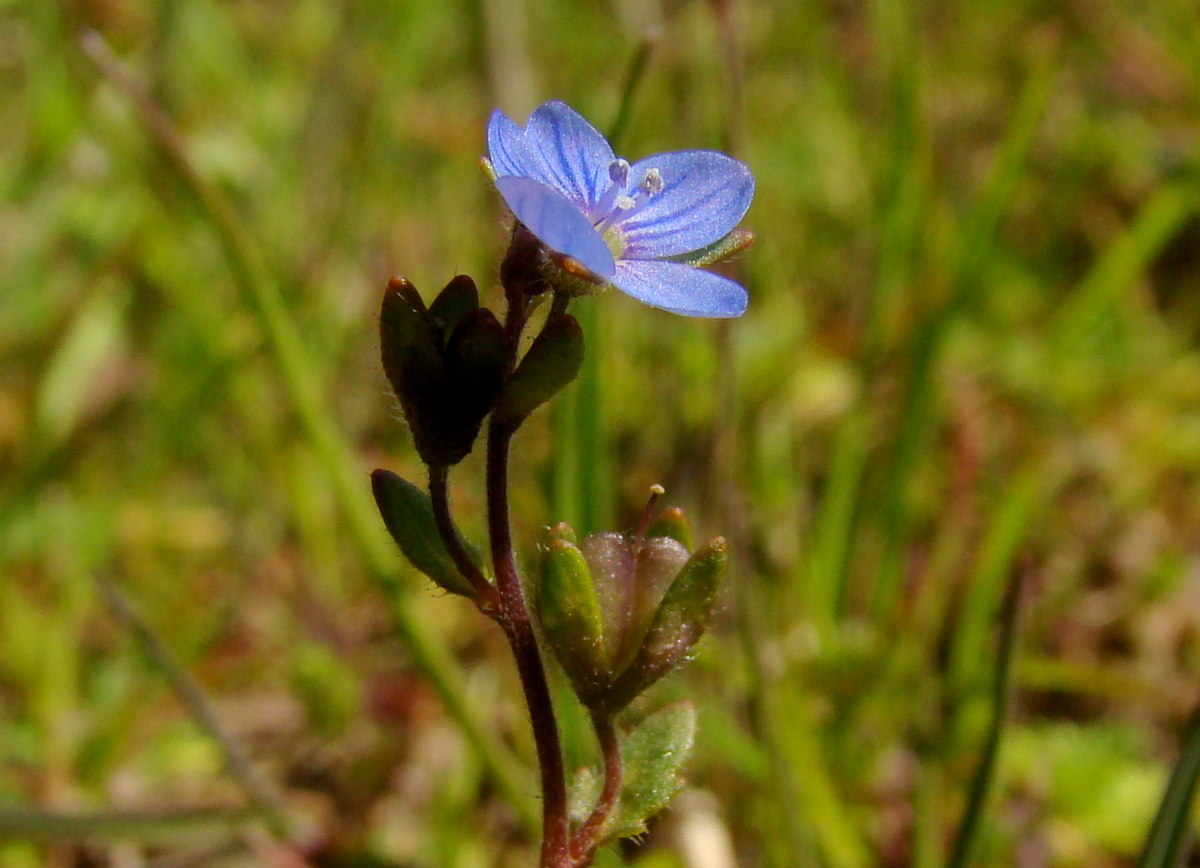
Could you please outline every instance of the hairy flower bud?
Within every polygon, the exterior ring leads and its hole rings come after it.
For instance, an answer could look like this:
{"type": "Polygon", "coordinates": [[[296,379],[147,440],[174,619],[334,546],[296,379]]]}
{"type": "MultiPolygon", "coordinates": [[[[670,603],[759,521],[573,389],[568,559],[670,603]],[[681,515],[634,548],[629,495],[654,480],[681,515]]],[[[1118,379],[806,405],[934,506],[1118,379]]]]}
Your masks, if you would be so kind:
{"type": "Polygon", "coordinates": [[[475,283],[462,274],[450,281],[428,310],[412,284],[401,278],[392,278],[385,293],[380,316],[381,354],[384,368],[409,425],[419,454],[426,465],[455,465],[471,451],[483,421],[494,405],[504,381],[505,338],[502,326],[488,309],[480,308],[475,283]]]}
{"type": "Polygon", "coordinates": [[[593,533],[576,544],[573,529],[562,523],[550,529],[534,591],[534,607],[545,637],[583,703],[596,713],[614,715],[657,680],[679,665],[706,628],[726,566],[726,544],[719,538],[693,555],[674,534],[690,539],[690,530],[681,511],[669,510],[643,534],[593,533]]]}

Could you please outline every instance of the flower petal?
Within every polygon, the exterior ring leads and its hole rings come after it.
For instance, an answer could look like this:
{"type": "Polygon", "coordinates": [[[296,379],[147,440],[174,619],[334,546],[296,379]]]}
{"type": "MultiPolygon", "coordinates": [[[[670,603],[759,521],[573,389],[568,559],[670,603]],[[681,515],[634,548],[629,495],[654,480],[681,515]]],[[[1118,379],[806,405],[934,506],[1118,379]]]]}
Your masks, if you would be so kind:
{"type": "Polygon", "coordinates": [[[608,169],[615,156],[607,140],[580,114],[561,101],[543,103],[531,116],[525,130],[526,139],[530,147],[537,152],[549,176],[542,180],[588,211],[600,200],[610,183],[608,169]]]}
{"type": "Polygon", "coordinates": [[[623,256],[632,259],[656,259],[691,252],[718,241],[735,228],[746,212],[754,196],[754,179],[747,165],[716,151],[696,150],[660,154],[639,161],[631,167],[630,180],[637,184],[650,168],[658,169],[664,181],[662,191],[620,225],[627,247],[623,256]]]}
{"type": "Polygon", "coordinates": [[[531,157],[526,139],[525,131],[498,109],[492,113],[487,130],[489,157],[498,176],[528,176],[531,168],[536,168],[536,164],[531,165],[531,157]]]}
{"type": "Polygon", "coordinates": [[[577,206],[556,190],[537,181],[525,177],[505,176],[496,179],[496,187],[515,216],[541,241],[555,251],[572,257],[603,278],[612,278],[616,269],[612,255],[607,245],[577,206]]]}
{"type": "Polygon", "coordinates": [[[684,316],[715,318],[741,317],[747,307],[748,295],[742,286],[731,280],[714,273],[671,262],[622,260],[617,263],[616,274],[610,279],[621,291],[642,302],[684,316]]]}

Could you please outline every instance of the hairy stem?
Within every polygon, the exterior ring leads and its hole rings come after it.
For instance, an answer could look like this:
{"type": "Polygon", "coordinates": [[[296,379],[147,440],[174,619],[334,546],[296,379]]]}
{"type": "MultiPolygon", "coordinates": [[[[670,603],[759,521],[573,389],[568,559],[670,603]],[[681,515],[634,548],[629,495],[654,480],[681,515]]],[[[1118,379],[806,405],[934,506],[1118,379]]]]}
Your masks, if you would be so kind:
{"type": "MultiPolygon", "coordinates": [[[[540,868],[567,868],[569,823],[565,777],[559,732],[545,672],[517,570],[511,532],[508,497],[508,469],[509,447],[516,427],[499,424],[493,419],[489,424],[487,445],[486,476],[488,527],[499,608],[495,618],[505,632],[514,656],[529,712],[538,759],[542,787],[543,833],[540,868]]],[[[520,286],[506,286],[508,305],[505,327],[509,345],[509,368],[514,367],[521,334],[525,325],[526,297],[520,286]]]]}
{"type": "Polygon", "coordinates": [[[432,465],[429,469],[429,489],[436,526],[446,548],[458,571],[471,585],[475,593],[475,602],[483,613],[493,617],[500,604],[497,592],[468,554],[454,526],[449,503],[448,484],[449,467],[444,465],[432,465]]]}
{"type": "Polygon", "coordinates": [[[589,865],[598,844],[598,836],[604,823],[608,818],[619,799],[623,776],[623,766],[618,736],[612,718],[593,716],[593,724],[601,749],[604,761],[605,775],[603,790],[591,814],[579,829],[570,844],[570,853],[576,865],[589,865]]]}

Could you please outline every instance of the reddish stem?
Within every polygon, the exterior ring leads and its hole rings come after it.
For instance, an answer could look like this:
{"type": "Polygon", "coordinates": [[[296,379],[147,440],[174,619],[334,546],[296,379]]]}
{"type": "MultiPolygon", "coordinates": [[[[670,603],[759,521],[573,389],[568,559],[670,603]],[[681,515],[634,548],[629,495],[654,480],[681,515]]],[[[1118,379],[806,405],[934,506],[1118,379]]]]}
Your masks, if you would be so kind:
{"type": "Polygon", "coordinates": [[[497,592],[468,554],[453,524],[449,502],[448,485],[449,467],[442,465],[431,465],[429,469],[429,489],[436,526],[446,548],[460,574],[470,583],[475,593],[474,599],[481,612],[493,618],[500,604],[497,592]]]}
{"type": "MultiPolygon", "coordinates": [[[[526,604],[513,549],[508,497],[508,453],[515,427],[499,424],[493,419],[489,424],[487,443],[486,484],[489,538],[498,595],[498,609],[493,616],[504,631],[514,656],[529,712],[538,758],[542,789],[543,817],[543,836],[540,868],[570,868],[568,849],[569,825],[566,783],[559,732],[543,664],[526,604]]],[[[527,298],[523,288],[509,280],[505,288],[508,301],[505,326],[509,354],[508,373],[515,367],[520,338],[525,325],[527,298]]]]}
{"type": "Polygon", "coordinates": [[[619,799],[623,775],[623,766],[618,737],[611,718],[593,716],[593,724],[604,757],[605,776],[603,790],[592,812],[571,841],[569,850],[573,866],[584,866],[590,864],[598,845],[598,834],[619,799]]]}

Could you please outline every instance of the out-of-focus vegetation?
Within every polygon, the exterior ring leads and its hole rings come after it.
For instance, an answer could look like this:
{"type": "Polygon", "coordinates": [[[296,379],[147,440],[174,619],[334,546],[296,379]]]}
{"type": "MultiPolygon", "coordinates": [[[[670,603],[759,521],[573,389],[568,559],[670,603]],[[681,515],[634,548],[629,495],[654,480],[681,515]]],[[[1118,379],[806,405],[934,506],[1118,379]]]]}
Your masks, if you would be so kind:
{"type": "MultiPolygon", "coordinates": [[[[292,840],[314,865],[515,866],[532,864],[533,753],[502,638],[462,602],[433,592],[392,553],[370,508],[367,471],[383,465],[416,479],[421,472],[376,360],[376,306],[388,275],[403,273],[428,295],[459,271],[491,284],[504,241],[500,204],[475,164],[493,105],[519,116],[557,96],[610,129],[645,34],[656,32],[617,150],[631,157],[690,146],[732,149],[757,172],[756,245],[737,265],[753,297],[745,319],[726,325],[674,318],[613,294],[582,302],[592,366],[566,404],[534,419],[519,444],[514,511],[523,540],[554,519],[588,529],[629,525],[654,481],[698,520],[701,536],[727,534],[739,559],[720,618],[692,666],[655,691],[655,701],[694,698],[702,723],[688,790],[640,844],[603,858],[643,866],[942,866],[951,855],[993,718],[1004,589],[1023,576],[1009,713],[974,840],[973,865],[1131,866],[1159,801],[1200,674],[1200,14],[1189,0],[913,3],[630,2],[235,0],[6,0],[0,7],[0,865],[284,865],[273,842],[292,840]],[[265,790],[256,800],[157,660],[101,593],[98,576],[116,585],[250,757],[265,790]]],[[[466,533],[481,531],[479,464],[474,456],[451,478],[466,533]]],[[[570,765],[593,761],[584,724],[567,714],[570,765]]]]}

